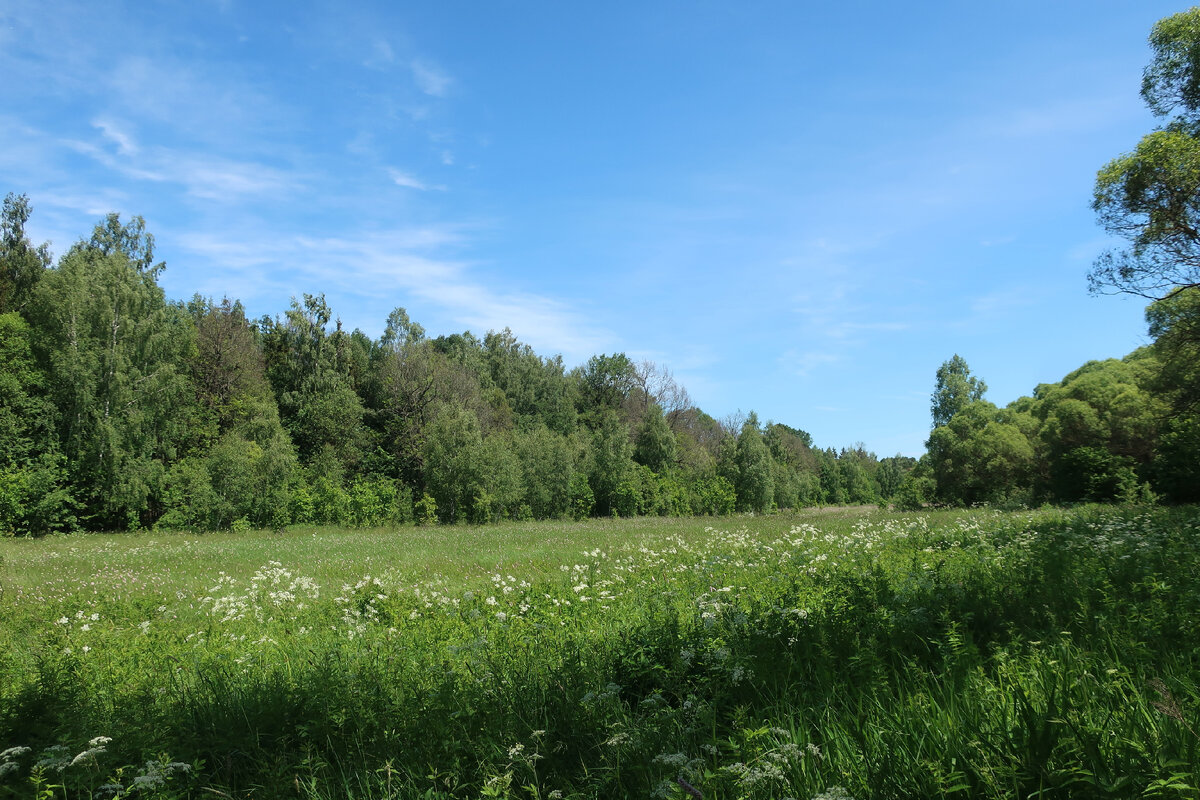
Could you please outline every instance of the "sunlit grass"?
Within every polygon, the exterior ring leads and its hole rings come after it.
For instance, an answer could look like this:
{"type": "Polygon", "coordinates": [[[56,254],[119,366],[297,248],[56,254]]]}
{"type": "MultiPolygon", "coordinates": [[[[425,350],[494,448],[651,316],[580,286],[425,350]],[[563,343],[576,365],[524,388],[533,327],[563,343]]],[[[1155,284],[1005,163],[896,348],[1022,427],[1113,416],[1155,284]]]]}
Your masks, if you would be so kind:
{"type": "Polygon", "coordinates": [[[412,797],[687,797],[808,797],[845,791],[854,797],[1197,796],[1197,628],[1200,621],[1200,516],[1195,511],[1089,509],[1005,514],[989,511],[895,514],[856,508],[755,518],[613,520],[377,530],[295,529],[241,534],[80,536],[0,541],[0,748],[29,747],[0,758],[0,792],[31,797],[49,789],[69,799],[97,792],[179,795],[412,797]]]}

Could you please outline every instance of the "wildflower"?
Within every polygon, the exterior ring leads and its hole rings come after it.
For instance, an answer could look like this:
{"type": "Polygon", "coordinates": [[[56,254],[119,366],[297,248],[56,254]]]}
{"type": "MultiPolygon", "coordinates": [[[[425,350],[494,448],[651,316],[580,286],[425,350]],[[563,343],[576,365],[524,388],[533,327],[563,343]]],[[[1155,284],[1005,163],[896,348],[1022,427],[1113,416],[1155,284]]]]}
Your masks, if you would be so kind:
{"type": "Polygon", "coordinates": [[[65,745],[54,745],[43,750],[41,756],[36,763],[37,766],[48,768],[57,772],[61,772],[72,763],[72,758],[68,755],[70,751],[65,745]]]}
{"type": "Polygon", "coordinates": [[[854,800],[853,796],[843,787],[839,786],[833,786],[813,797],[812,800],[854,800]]]}

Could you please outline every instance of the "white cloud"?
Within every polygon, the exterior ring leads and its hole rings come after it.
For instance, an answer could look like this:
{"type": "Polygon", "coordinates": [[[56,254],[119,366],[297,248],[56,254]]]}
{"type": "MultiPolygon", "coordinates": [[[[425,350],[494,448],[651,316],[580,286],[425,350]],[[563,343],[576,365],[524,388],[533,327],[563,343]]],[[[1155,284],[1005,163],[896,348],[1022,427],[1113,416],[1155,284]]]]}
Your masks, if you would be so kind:
{"type": "Polygon", "coordinates": [[[94,65],[108,89],[101,95],[104,103],[118,109],[126,118],[169,126],[188,139],[224,142],[243,142],[271,129],[286,125],[292,111],[220,62],[184,62],[170,54],[158,53],[152,57],[139,55],[123,57],[110,69],[104,61],[94,65]]]}
{"type": "Polygon", "coordinates": [[[471,275],[468,263],[439,257],[433,252],[461,240],[461,231],[448,225],[395,231],[384,234],[363,233],[353,239],[296,239],[292,261],[322,284],[338,283],[346,292],[366,297],[401,292],[439,307],[454,321],[479,333],[508,327],[543,354],[561,352],[570,359],[582,360],[599,351],[613,337],[596,328],[562,300],[533,293],[498,289],[471,275]]]}
{"type": "Polygon", "coordinates": [[[106,141],[116,145],[116,154],[92,142],[62,139],[61,144],[93,159],[104,166],[134,180],[182,184],[189,195],[206,199],[227,200],[235,196],[272,194],[294,189],[299,182],[296,176],[262,164],[162,147],[142,150],[126,132],[120,123],[104,118],[93,123],[106,141]]]}
{"type": "Polygon", "coordinates": [[[92,122],[93,127],[99,129],[104,137],[115,143],[118,147],[118,153],[129,156],[136,154],[139,148],[131,135],[125,132],[119,124],[109,119],[99,118],[92,122]]]}
{"type": "Polygon", "coordinates": [[[416,189],[422,191],[436,190],[441,191],[445,190],[446,186],[427,184],[409,173],[404,172],[393,168],[388,168],[388,173],[393,182],[400,187],[416,189]]]}
{"type": "Polygon", "coordinates": [[[99,190],[95,193],[67,193],[51,191],[47,192],[38,192],[37,197],[39,204],[44,204],[81,213],[91,217],[101,217],[124,205],[127,201],[127,196],[122,192],[110,190],[99,190]]]}
{"type": "Polygon", "coordinates": [[[428,95],[436,97],[441,97],[445,96],[453,80],[441,69],[427,61],[421,60],[413,60],[410,65],[412,71],[413,79],[419,90],[428,95]]]}
{"type": "Polygon", "coordinates": [[[353,308],[346,322],[369,330],[382,325],[384,310],[377,318],[362,318],[364,311],[381,304],[404,305],[419,319],[429,320],[417,308],[434,309],[451,322],[479,333],[508,327],[543,355],[562,353],[569,363],[578,363],[611,345],[615,336],[590,324],[586,316],[564,301],[536,293],[499,288],[473,275],[470,263],[443,256],[441,252],[465,243],[462,226],[433,225],[382,232],[359,231],[340,237],[317,237],[261,231],[197,233],[184,233],[174,239],[183,250],[212,265],[197,268],[205,278],[198,290],[219,295],[239,288],[243,300],[278,306],[278,295],[297,295],[314,287],[326,292],[335,309],[353,308]]]}

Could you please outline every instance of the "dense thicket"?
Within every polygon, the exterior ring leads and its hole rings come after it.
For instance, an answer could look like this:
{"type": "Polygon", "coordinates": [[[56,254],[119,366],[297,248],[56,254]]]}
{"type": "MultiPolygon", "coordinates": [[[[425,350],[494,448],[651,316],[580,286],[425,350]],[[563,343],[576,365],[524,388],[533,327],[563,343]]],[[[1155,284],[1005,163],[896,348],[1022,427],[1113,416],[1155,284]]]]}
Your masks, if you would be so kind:
{"type": "Polygon", "coordinates": [[[392,312],[379,339],[344,330],[322,295],[305,295],[280,316],[249,320],[239,302],[196,297],[186,303],[168,301],[156,281],[165,265],[154,260],[154,241],[141,220],[110,215],[52,266],[47,246],[33,246],[24,231],[31,212],[27,197],[9,195],[4,204],[0,284],[0,533],[35,533],[74,529],[281,527],[293,523],[372,525],[409,521],[448,523],[562,517],[711,514],[887,500],[898,491],[914,459],[878,458],[860,445],[841,451],[816,449],[808,433],[754,416],[718,421],[698,409],[667,368],[618,354],[597,355],[575,370],[535,352],[506,329],[479,338],[469,332],[431,338],[401,307],[392,312]]]}
{"type": "Polygon", "coordinates": [[[981,397],[967,402],[931,432],[925,461],[909,480],[917,483],[926,472],[934,485],[927,488],[936,500],[953,504],[1112,501],[1147,501],[1158,495],[1174,503],[1200,500],[1196,463],[1200,463],[1200,437],[1196,437],[1197,416],[1172,410],[1170,393],[1163,389],[1165,372],[1158,342],[1120,359],[1089,362],[1056,383],[1038,385],[1033,394],[999,408],[981,397]]]}

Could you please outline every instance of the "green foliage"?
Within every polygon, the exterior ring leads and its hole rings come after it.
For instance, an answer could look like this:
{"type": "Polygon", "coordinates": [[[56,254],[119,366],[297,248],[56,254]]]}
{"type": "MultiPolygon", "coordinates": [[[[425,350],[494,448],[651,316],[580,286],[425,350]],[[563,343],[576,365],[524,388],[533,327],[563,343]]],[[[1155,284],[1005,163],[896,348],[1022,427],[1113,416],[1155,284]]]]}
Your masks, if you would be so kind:
{"type": "Polygon", "coordinates": [[[435,499],[430,495],[426,493],[414,504],[414,518],[417,525],[425,526],[436,525],[438,521],[437,504],[435,499]]]}
{"type": "Polygon", "coordinates": [[[35,287],[51,260],[47,243],[35,247],[25,233],[24,229],[31,213],[28,196],[9,193],[5,198],[0,216],[0,314],[21,310],[25,308],[35,287]]]}
{"type": "Polygon", "coordinates": [[[350,497],[339,482],[325,475],[321,475],[312,482],[311,496],[312,500],[312,511],[311,522],[320,525],[334,525],[343,524],[351,515],[350,497]]]}
{"type": "Polygon", "coordinates": [[[933,478],[920,476],[910,473],[904,479],[893,498],[895,508],[899,511],[920,511],[930,502],[937,490],[937,486],[933,478]]]}
{"type": "Polygon", "coordinates": [[[732,514],[736,508],[737,497],[735,487],[725,478],[721,476],[713,476],[699,480],[695,490],[695,500],[692,507],[694,513],[704,515],[722,516],[732,514]]]}
{"type": "MultiPolygon", "coordinates": [[[[1182,114],[1167,127],[1144,136],[1134,151],[1110,162],[1098,173],[1093,205],[1105,229],[1130,241],[1128,250],[1104,253],[1090,275],[1093,291],[1115,290],[1144,296],[1156,301],[1146,310],[1150,333],[1156,340],[1151,350],[1162,365],[1152,387],[1162,394],[1176,416],[1192,416],[1200,405],[1200,240],[1200,130],[1197,126],[1196,79],[1200,40],[1196,9],[1160,21],[1151,37],[1156,58],[1146,72],[1142,95],[1160,116],[1179,110],[1182,114]]],[[[1173,486],[1167,494],[1181,496],[1173,486]]],[[[1137,455],[1122,453],[1140,461],[1137,455]]]]}
{"type": "Polygon", "coordinates": [[[190,433],[195,406],[186,366],[194,347],[194,328],[181,307],[167,304],[154,278],[163,265],[152,265],[152,242],[138,217],[123,227],[112,214],[88,242],[78,242],[54,269],[46,271],[33,294],[30,313],[52,398],[58,411],[58,437],[70,478],[91,526],[103,529],[152,524],[158,516],[167,473],[190,433]]]}
{"type": "Polygon", "coordinates": [[[1038,387],[1031,413],[1041,421],[1039,436],[1047,452],[1049,465],[1048,481],[1052,496],[1065,501],[1116,499],[1118,486],[1139,477],[1153,457],[1159,423],[1163,410],[1162,402],[1144,388],[1151,379],[1156,363],[1142,351],[1124,359],[1089,363],[1065,377],[1060,384],[1038,387]]]}
{"type": "Polygon", "coordinates": [[[845,493],[847,502],[858,505],[877,502],[876,489],[869,470],[877,467],[873,455],[869,457],[861,447],[855,450],[843,452],[838,460],[838,468],[840,475],[840,483],[845,493]]]}
{"type": "MultiPolygon", "coordinates": [[[[821,502],[819,467],[808,433],[777,423],[737,435],[697,408],[665,367],[632,363],[624,353],[597,356],[567,374],[561,357],[542,358],[507,329],[480,338],[468,331],[430,339],[403,308],[393,310],[377,342],[358,330],[346,333],[321,295],[302,295],[283,316],[249,321],[240,301],[196,296],[185,305],[168,303],[156,281],[164,267],[142,219],[109,214],[52,269],[47,247],[33,247],[24,231],[30,214],[27,197],[9,195],[4,207],[0,283],[0,531],[38,534],[74,528],[191,531],[285,528],[288,524],[389,525],[413,516],[412,497],[428,497],[442,522],[601,516],[657,516],[795,507],[821,502]]],[[[840,502],[870,502],[876,497],[874,456],[856,452],[849,462],[830,456],[840,502]]]]}
{"type": "Polygon", "coordinates": [[[55,410],[46,396],[45,378],[34,362],[30,346],[30,329],[21,316],[11,312],[0,315],[0,535],[45,533],[72,529],[76,523],[77,505],[68,485],[63,458],[58,450],[55,428],[55,410]]]}
{"type": "Polygon", "coordinates": [[[1200,503],[1200,418],[1192,416],[1174,418],[1168,421],[1162,434],[1153,467],[1155,488],[1164,493],[1172,503],[1200,503]]]}
{"type": "Polygon", "coordinates": [[[1166,298],[1151,304],[1146,311],[1150,334],[1155,340],[1150,349],[1162,368],[1151,380],[1150,388],[1168,403],[1173,417],[1193,417],[1200,413],[1200,291],[1193,288],[1178,291],[1166,298]]]}
{"type": "Polygon", "coordinates": [[[267,374],[278,398],[279,413],[303,464],[310,465],[325,453],[331,454],[344,469],[354,470],[366,442],[363,404],[352,384],[351,338],[341,330],[340,321],[331,334],[327,329],[333,314],[322,296],[306,295],[302,304],[295,301],[283,320],[271,324],[265,334],[267,374]]]}
{"type": "Polygon", "coordinates": [[[897,455],[898,456],[881,459],[875,477],[881,499],[888,500],[896,494],[907,476],[916,466],[916,459],[897,455]]]}
{"type": "Polygon", "coordinates": [[[1192,414],[1200,401],[1200,379],[1196,365],[1200,348],[1200,150],[1200,9],[1194,8],[1158,21],[1149,37],[1154,56],[1143,77],[1142,96],[1152,111],[1161,118],[1174,114],[1163,127],[1144,136],[1132,152],[1121,155],[1103,167],[1097,175],[1092,204],[1100,223],[1108,232],[1128,240],[1129,248],[1103,253],[1089,276],[1092,290],[1132,293],[1156,301],[1147,311],[1151,335],[1158,339],[1153,349],[1163,365],[1159,385],[1177,414],[1192,414]]]}
{"type": "Polygon", "coordinates": [[[1193,121],[1200,110],[1200,9],[1193,8],[1158,21],[1153,28],[1149,38],[1154,58],[1144,72],[1141,91],[1143,99],[1157,116],[1167,116],[1178,111],[1183,120],[1193,121]]]}
{"type": "Polygon", "coordinates": [[[956,354],[951,359],[943,363],[937,371],[935,390],[932,396],[931,409],[934,429],[947,424],[955,415],[970,403],[981,399],[986,392],[986,384],[981,380],[971,375],[966,361],[956,354]]]}
{"type": "Polygon", "coordinates": [[[573,519],[580,520],[585,519],[590,516],[595,508],[595,497],[585,473],[577,472],[571,476],[568,489],[569,505],[570,514],[573,519]]]}
{"type": "Polygon", "coordinates": [[[505,518],[519,506],[522,495],[522,465],[507,439],[494,436],[484,440],[480,435],[476,418],[465,410],[448,407],[435,420],[430,429],[424,453],[426,491],[436,500],[441,520],[448,523],[463,520],[479,523],[505,518]]]}
{"type": "Polygon", "coordinates": [[[762,512],[770,509],[773,498],[772,463],[770,453],[759,429],[757,417],[752,411],[738,435],[734,460],[737,478],[735,484],[738,510],[762,512]]]}
{"type": "Polygon", "coordinates": [[[490,381],[501,391],[506,403],[522,426],[544,426],[561,435],[568,435],[574,430],[576,419],[573,385],[566,377],[561,357],[542,359],[527,345],[520,343],[508,328],[500,332],[489,332],[482,343],[490,381]]]}
{"type": "Polygon", "coordinates": [[[356,527],[377,527],[385,525],[395,525],[413,520],[413,507],[411,491],[407,486],[382,478],[369,478],[355,481],[350,488],[350,518],[347,523],[356,527]]]}
{"type": "Polygon", "coordinates": [[[588,481],[595,499],[595,512],[601,516],[608,516],[616,510],[618,492],[627,474],[634,466],[631,459],[632,449],[626,428],[615,410],[609,408],[601,415],[593,433],[589,453],[588,481]]]}
{"type": "Polygon", "coordinates": [[[637,434],[633,454],[634,461],[649,468],[656,473],[664,473],[676,464],[676,447],[675,438],[664,418],[660,408],[652,403],[647,410],[637,434]]]}
{"type": "Polygon", "coordinates": [[[623,352],[612,355],[598,355],[591,358],[578,374],[580,408],[598,426],[603,425],[608,411],[617,411],[630,395],[636,383],[634,365],[623,352]]]}
{"type": "MultiPolygon", "coordinates": [[[[1001,411],[987,401],[975,400],[962,408],[944,425],[935,429],[927,442],[929,461],[937,489],[937,496],[941,501],[954,504],[996,503],[1004,500],[1011,492],[1031,489],[1036,460],[1033,445],[1008,411],[1001,411]]],[[[923,500],[915,491],[919,485],[912,481],[905,492],[901,507],[907,510],[918,506],[923,500]]]]}
{"type": "MultiPolygon", "coordinates": [[[[519,480],[523,489],[523,504],[535,518],[550,519],[573,515],[571,488],[576,475],[572,442],[565,437],[555,433],[545,426],[540,425],[529,429],[514,431],[511,444],[521,472],[519,480]]],[[[579,476],[585,483],[587,476],[579,476]]]]}

